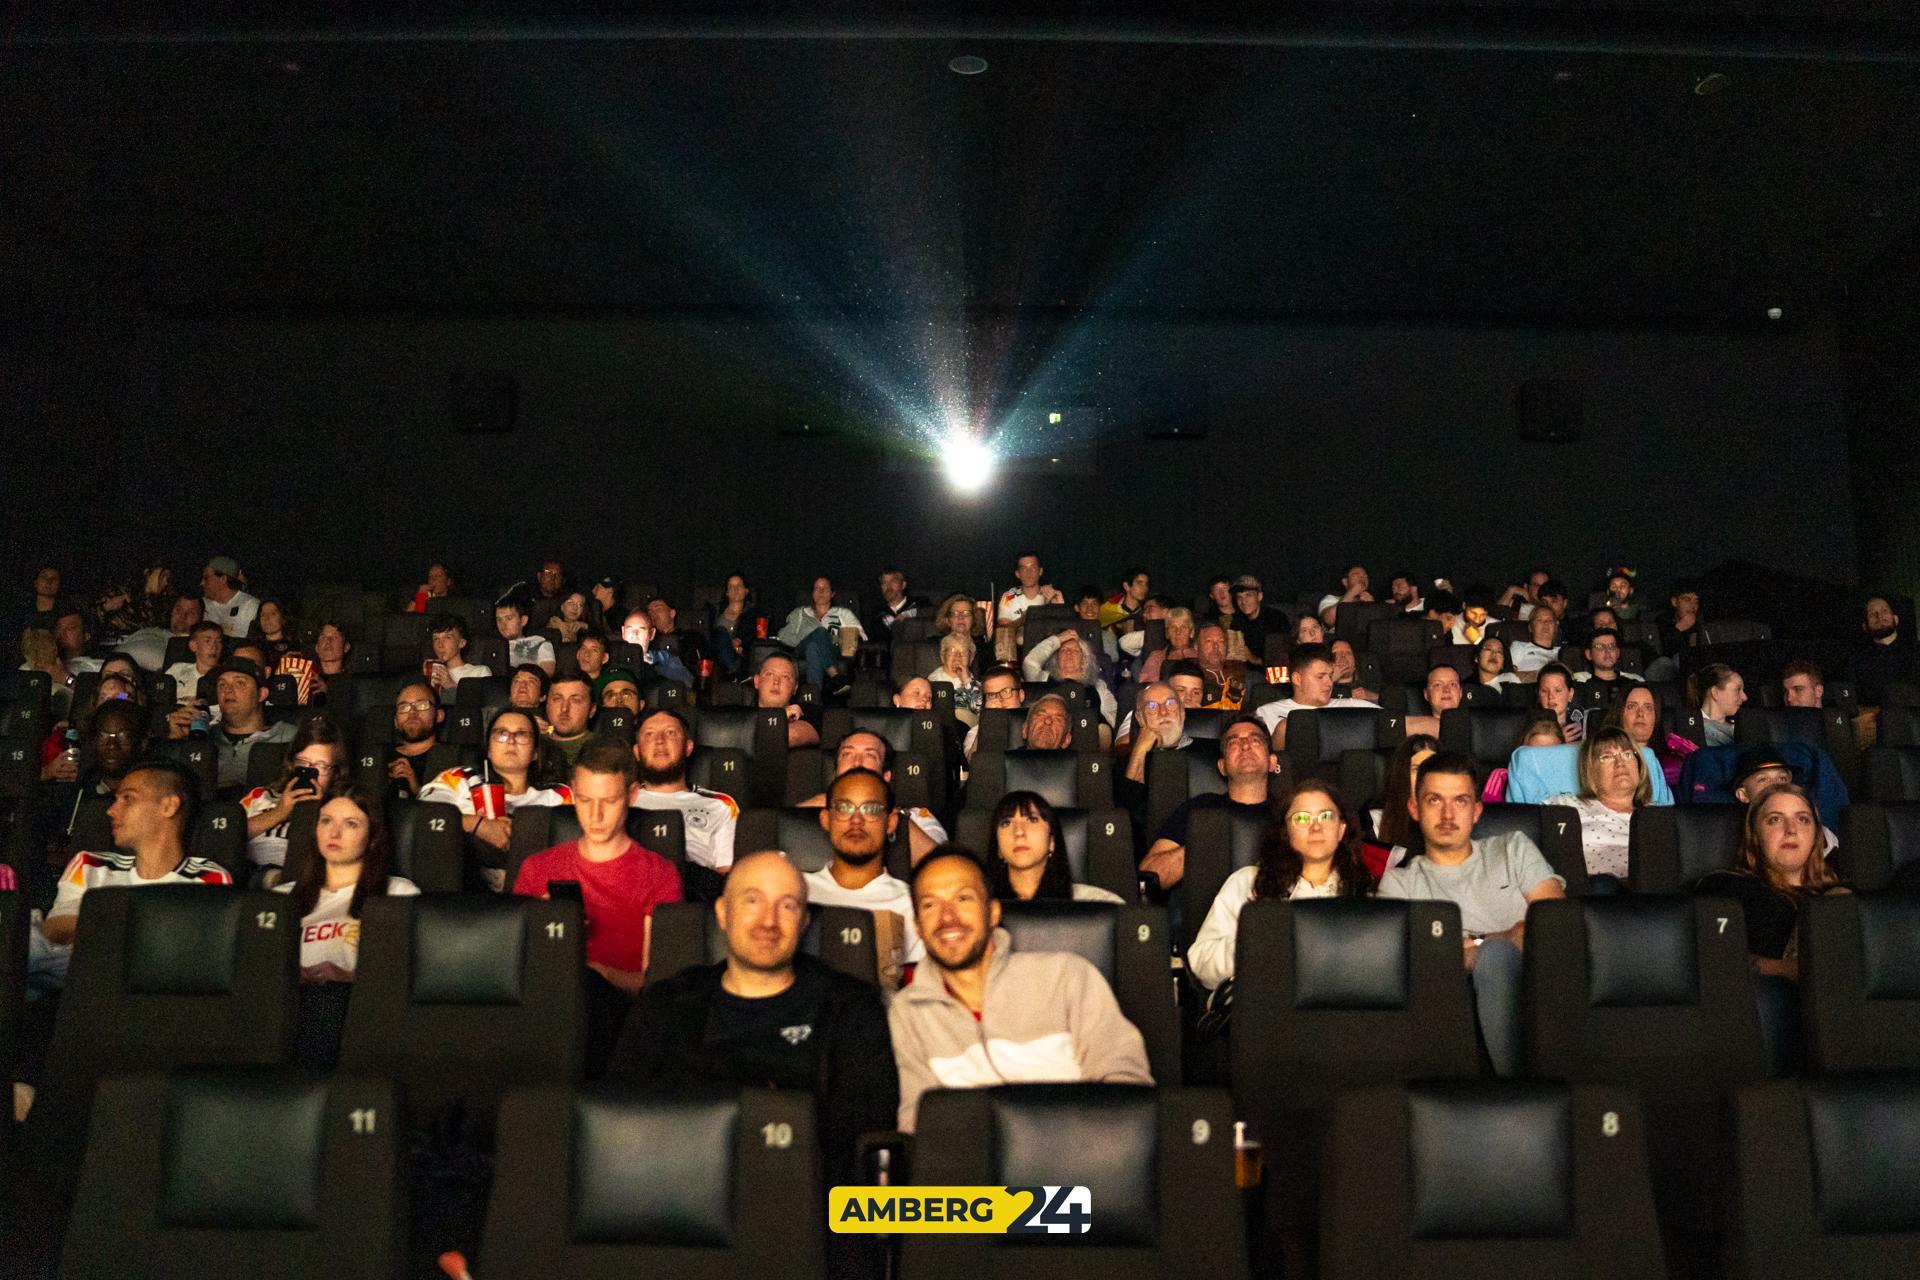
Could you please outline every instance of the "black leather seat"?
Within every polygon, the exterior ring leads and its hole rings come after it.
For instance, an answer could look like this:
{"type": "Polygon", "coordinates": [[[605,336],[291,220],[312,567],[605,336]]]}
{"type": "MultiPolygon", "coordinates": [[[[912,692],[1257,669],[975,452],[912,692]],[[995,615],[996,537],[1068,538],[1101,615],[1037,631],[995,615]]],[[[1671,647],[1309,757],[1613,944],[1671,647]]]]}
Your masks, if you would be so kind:
{"type": "Polygon", "coordinates": [[[59,1275],[75,1280],[200,1280],[213,1275],[258,1275],[313,1280],[361,1276],[398,1280],[406,1274],[407,1215],[398,1092],[387,1080],[256,1067],[117,1076],[100,1084],[73,1223],[67,1237],[59,1275]]]}
{"type": "Polygon", "coordinates": [[[1104,809],[1112,806],[1111,772],[1115,763],[1102,753],[1070,750],[1012,750],[996,752],[982,748],[976,752],[966,794],[966,807],[991,809],[1008,791],[1027,790],[1038,792],[1054,807],[1104,809]]]}
{"type": "Polygon", "coordinates": [[[1808,1070],[1825,1073],[1872,1069],[1920,1070],[1920,896],[1881,893],[1877,894],[1829,894],[1805,899],[1801,905],[1799,967],[1803,1039],[1808,1070]]]}
{"type": "Polygon", "coordinates": [[[363,907],[359,964],[341,1048],[342,1069],[390,1077],[404,1087],[416,1122],[451,1116],[484,1143],[499,1094],[508,1088],[540,1084],[573,1085],[580,1076],[584,1047],[584,923],[580,904],[559,899],[500,898],[489,895],[372,898],[363,907]]]}
{"type": "MultiPolygon", "coordinates": [[[[688,968],[721,962],[726,956],[725,938],[711,903],[678,902],[658,905],[653,912],[649,943],[647,977],[650,984],[673,976],[688,968]]],[[[800,950],[839,971],[877,986],[880,978],[871,912],[861,908],[810,906],[809,921],[800,941],[800,950]]]]}
{"type": "MultiPolygon", "coordinates": [[[[16,891],[0,891],[0,1069],[9,1081],[17,1079],[22,1044],[24,999],[28,962],[29,912],[22,894],[16,891]]],[[[4,1162],[13,1144],[13,1115],[9,1111],[0,1115],[0,1162],[4,1162]]]]}
{"type": "Polygon", "coordinates": [[[1341,1090],[1426,1078],[1475,1076],[1480,1069],[1475,1017],[1462,968],[1462,935],[1458,907],[1451,903],[1354,898],[1296,903],[1255,899],[1241,912],[1237,931],[1231,1065],[1236,1112],[1265,1145],[1269,1170],[1265,1201],[1269,1256],[1297,1248],[1318,1221],[1320,1152],[1329,1109],[1341,1090]]]}
{"type": "Polygon", "coordinates": [[[901,1242],[899,1280],[1018,1280],[1039,1275],[1069,1280],[1157,1280],[1177,1276],[1246,1280],[1248,1263],[1239,1197],[1233,1193],[1233,1114],[1223,1091],[1096,1084],[1062,1084],[931,1091],[920,1100],[913,1175],[916,1184],[930,1186],[1087,1187],[1091,1198],[1091,1219],[1085,1232],[1018,1237],[908,1235],[901,1242]]]}
{"type": "Polygon", "coordinates": [[[1348,640],[1357,652],[1368,652],[1372,626],[1377,622],[1392,620],[1404,616],[1404,611],[1397,605],[1389,601],[1343,601],[1336,605],[1332,639],[1337,638],[1348,640]]]}
{"type": "Polygon", "coordinates": [[[1747,809],[1738,805],[1685,805],[1681,806],[1643,806],[1634,812],[1630,826],[1628,886],[1638,893],[1673,893],[1688,889],[1704,875],[1733,866],[1737,854],[1747,809]]]}
{"type": "Polygon", "coordinates": [[[1368,623],[1365,641],[1355,645],[1379,661],[1382,678],[1395,683],[1423,682],[1428,666],[1428,654],[1445,639],[1439,621],[1402,613],[1368,623]]]}
{"type": "Polygon", "coordinates": [[[1525,709],[1494,705],[1477,705],[1448,710],[1440,716],[1440,739],[1443,750],[1464,752],[1470,755],[1483,771],[1505,767],[1514,749],[1520,745],[1520,736],[1530,716],[1525,709]]]}
{"type": "Polygon", "coordinates": [[[1728,1090],[1761,1079],[1764,1073],[1757,1006],[1749,977],[1744,922],[1736,904],[1673,894],[1629,894],[1535,902],[1528,912],[1523,962],[1523,1037],[1533,1075],[1632,1088],[1639,1092],[1649,1131],[1656,1201],[1664,1228],[1697,1233],[1718,1232],[1724,1216],[1722,1097],[1728,1090]]]}
{"type": "Polygon", "coordinates": [[[1582,829],[1579,811],[1568,806],[1496,803],[1483,805],[1481,819],[1475,824],[1472,837],[1477,840],[1519,831],[1531,839],[1547,859],[1553,870],[1565,880],[1567,894],[1580,897],[1590,891],[1582,841],[1582,829]]]}
{"type": "Polygon", "coordinates": [[[1219,771],[1217,743],[1198,739],[1193,745],[1175,750],[1155,750],[1148,755],[1146,765],[1147,802],[1145,839],[1150,844],[1171,813],[1190,797],[1203,794],[1224,794],[1227,785],[1219,771]]]}
{"type": "Polygon", "coordinates": [[[1296,773],[1339,762],[1346,751],[1392,751],[1405,738],[1404,715],[1379,709],[1358,707],[1294,711],[1287,717],[1286,753],[1293,760],[1296,773]]]}
{"type": "MultiPolygon", "coordinates": [[[[1070,875],[1075,883],[1092,885],[1117,894],[1125,901],[1134,901],[1139,896],[1131,818],[1124,809],[1089,810],[1076,808],[1056,808],[1055,813],[1060,821],[1070,875]]],[[[965,848],[986,853],[993,847],[994,832],[990,828],[991,811],[967,808],[958,815],[954,841],[965,848]]]]}
{"type": "Polygon", "coordinates": [[[1886,888],[1897,872],[1920,858],[1920,803],[1869,804],[1855,803],[1840,816],[1838,835],[1840,844],[1834,858],[1846,882],[1857,891],[1871,892],[1886,888]]]}
{"type": "Polygon", "coordinates": [[[487,1275],[589,1280],[618,1276],[670,1276],[693,1280],[730,1280],[756,1276],[825,1279],[826,1231],[814,1102],[805,1094],[761,1090],[670,1097],[597,1089],[540,1088],[515,1091],[499,1110],[498,1147],[482,1252],[487,1275]]]}
{"type": "Polygon", "coordinates": [[[1903,1072],[1772,1083],[1740,1090],[1733,1104],[1735,1224],[1728,1261],[1741,1280],[1855,1280],[1860,1277],[1907,1277],[1920,1268],[1920,1075],[1903,1072]]]}
{"type": "Polygon", "coordinates": [[[1169,937],[1164,909],[1148,906],[1034,900],[1001,902],[1002,926],[1009,932],[1015,951],[1072,952],[1087,960],[1106,977],[1122,1012],[1142,1035],[1155,1081],[1163,1086],[1178,1084],[1181,1078],[1181,1030],[1170,973],[1169,937]]]}
{"type": "MultiPolygon", "coordinates": [[[[465,838],[462,814],[453,803],[389,799],[383,805],[393,854],[392,873],[411,881],[424,893],[454,893],[465,887],[465,838]]],[[[317,856],[315,829],[320,803],[309,802],[296,806],[289,828],[284,878],[296,879],[308,859],[317,856]]]]}
{"type": "Polygon", "coordinates": [[[1177,941],[1183,953],[1190,946],[1225,881],[1234,872],[1257,862],[1267,822],[1264,818],[1224,809],[1197,809],[1190,815],[1186,842],[1184,876],[1174,892],[1184,894],[1186,906],[1182,914],[1182,936],[1177,941]]]}
{"type": "Polygon", "coordinates": [[[901,804],[944,811],[947,800],[947,759],[945,730],[934,712],[887,706],[876,708],[829,708],[823,716],[822,751],[829,772],[834,754],[848,733],[857,730],[877,733],[888,743],[893,755],[892,773],[897,798],[901,804]]]}
{"type": "Polygon", "coordinates": [[[1880,804],[1920,802],[1920,747],[1898,747],[1874,746],[1863,753],[1862,768],[1866,798],[1880,804]]]}
{"type": "MultiPolygon", "coordinates": [[[[976,756],[987,751],[1017,749],[1024,743],[1025,723],[1029,708],[1023,706],[1014,708],[987,708],[981,713],[975,747],[976,756]]],[[[1077,705],[1069,703],[1071,750],[1082,753],[1104,755],[1099,740],[1099,728],[1102,723],[1097,706],[1084,703],[1077,705]]],[[[1028,686],[1028,703],[1037,697],[1028,686]]]]}
{"type": "Polygon", "coordinates": [[[1637,1100],[1627,1090],[1537,1082],[1478,1080],[1428,1082],[1347,1093],[1335,1103],[1322,1179],[1327,1224],[1321,1240],[1320,1280],[1368,1280],[1380,1276],[1521,1275],[1549,1280],[1665,1280],[1668,1276],[1655,1217],[1647,1164],[1645,1128],[1637,1100]]]}
{"type": "Polygon", "coordinates": [[[694,740],[698,747],[729,749],[740,753],[746,761],[744,783],[721,787],[744,803],[757,806],[777,806],[785,802],[787,787],[787,718],[783,711],[752,707],[713,707],[699,707],[694,720],[694,740]]]}

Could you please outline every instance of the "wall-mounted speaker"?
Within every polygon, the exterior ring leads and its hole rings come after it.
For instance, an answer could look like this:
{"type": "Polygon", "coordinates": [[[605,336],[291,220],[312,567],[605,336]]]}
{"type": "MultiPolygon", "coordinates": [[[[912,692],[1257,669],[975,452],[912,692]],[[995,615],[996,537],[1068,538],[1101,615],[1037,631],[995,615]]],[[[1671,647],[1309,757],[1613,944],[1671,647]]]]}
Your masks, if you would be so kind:
{"type": "Polygon", "coordinates": [[[1520,441],[1551,443],[1574,442],[1579,439],[1584,424],[1585,406],[1578,388],[1566,381],[1547,378],[1530,378],[1520,384],[1515,398],[1520,441]]]}
{"type": "Polygon", "coordinates": [[[454,370],[450,378],[449,411],[453,430],[459,434],[500,435],[511,433],[516,425],[517,389],[514,377],[505,371],[478,369],[454,370]]]}

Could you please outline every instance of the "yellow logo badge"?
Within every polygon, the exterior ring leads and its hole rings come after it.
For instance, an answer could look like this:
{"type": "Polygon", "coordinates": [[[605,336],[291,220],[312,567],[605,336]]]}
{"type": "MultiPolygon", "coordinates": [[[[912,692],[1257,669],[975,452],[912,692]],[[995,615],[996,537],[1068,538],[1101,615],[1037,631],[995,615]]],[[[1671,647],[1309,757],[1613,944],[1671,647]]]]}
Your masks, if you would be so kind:
{"type": "Polygon", "coordinates": [[[1087,1187],[1052,1186],[998,1187],[985,1186],[907,1187],[846,1186],[832,1188],[829,1197],[829,1226],[835,1233],[886,1234],[1083,1234],[1091,1229],[1091,1194],[1087,1187]]]}

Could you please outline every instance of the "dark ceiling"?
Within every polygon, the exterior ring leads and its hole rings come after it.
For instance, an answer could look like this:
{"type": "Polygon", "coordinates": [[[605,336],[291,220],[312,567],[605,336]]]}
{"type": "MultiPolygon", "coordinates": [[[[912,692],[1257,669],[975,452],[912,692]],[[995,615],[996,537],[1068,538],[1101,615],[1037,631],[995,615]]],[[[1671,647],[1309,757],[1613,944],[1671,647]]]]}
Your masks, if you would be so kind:
{"type": "Polygon", "coordinates": [[[917,5],[647,10],[647,29],[612,25],[605,8],[531,17],[484,5],[488,18],[381,28],[344,9],[208,28],[148,15],[16,13],[0,70],[0,297],[17,308],[115,308],[184,315],[545,314],[1075,313],[1092,307],[1152,316],[1719,325],[1826,316],[1873,257],[1915,224],[1920,75],[1914,28],[1877,3],[1553,5],[1295,5],[1285,24],[1140,5],[968,6],[917,5]],[[961,77],[948,64],[962,53],[986,59],[986,73],[961,77]]]}

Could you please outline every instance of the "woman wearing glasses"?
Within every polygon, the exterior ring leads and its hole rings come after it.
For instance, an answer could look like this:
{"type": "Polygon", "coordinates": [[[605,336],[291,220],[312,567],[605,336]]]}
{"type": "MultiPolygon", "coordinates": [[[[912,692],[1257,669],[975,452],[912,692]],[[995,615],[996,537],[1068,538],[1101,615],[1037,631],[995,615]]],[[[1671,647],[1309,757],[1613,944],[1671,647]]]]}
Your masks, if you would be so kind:
{"type": "Polygon", "coordinates": [[[1630,736],[1621,728],[1604,728],[1589,736],[1581,745],[1578,760],[1578,792],[1548,796],[1544,804],[1570,806],[1580,812],[1584,859],[1589,876],[1611,875],[1624,882],[1627,873],[1629,838],[1633,811],[1651,802],[1652,788],[1645,762],[1630,736]]]}
{"type": "Polygon", "coordinates": [[[290,821],[298,803],[322,800],[335,794],[350,780],[345,764],[348,752],[346,737],[340,726],[324,716],[314,716],[303,723],[289,745],[280,778],[273,786],[251,789],[239,801],[248,816],[247,855],[259,884],[271,886],[279,879],[286,855],[290,821]]]}
{"type": "MultiPolygon", "coordinates": [[[[548,782],[541,755],[538,723],[528,711],[509,707],[495,714],[488,731],[485,767],[459,766],[445,771],[421,788],[420,801],[450,803],[460,810],[465,831],[480,850],[482,862],[499,861],[511,841],[511,814],[522,807],[571,805],[573,799],[568,786],[548,782]]],[[[490,888],[500,892],[504,884],[504,866],[481,866],[481,873],[490,888]]]]}
{"type": "Polygon", "coordinates": [[[1185,958],[1194,979],[1210,990],[1233,978],[1238,919],[1246,904],[1255,899],[1300,899],[1367,896],[1373,892],[1373,880],[1363,859],[1360,827],[1336,788],[1324,782],[1309,780],[1295,785],[1274,806],[1278,820],[1267,827],[1257,862],[1227,877],[1185,958]]]}

